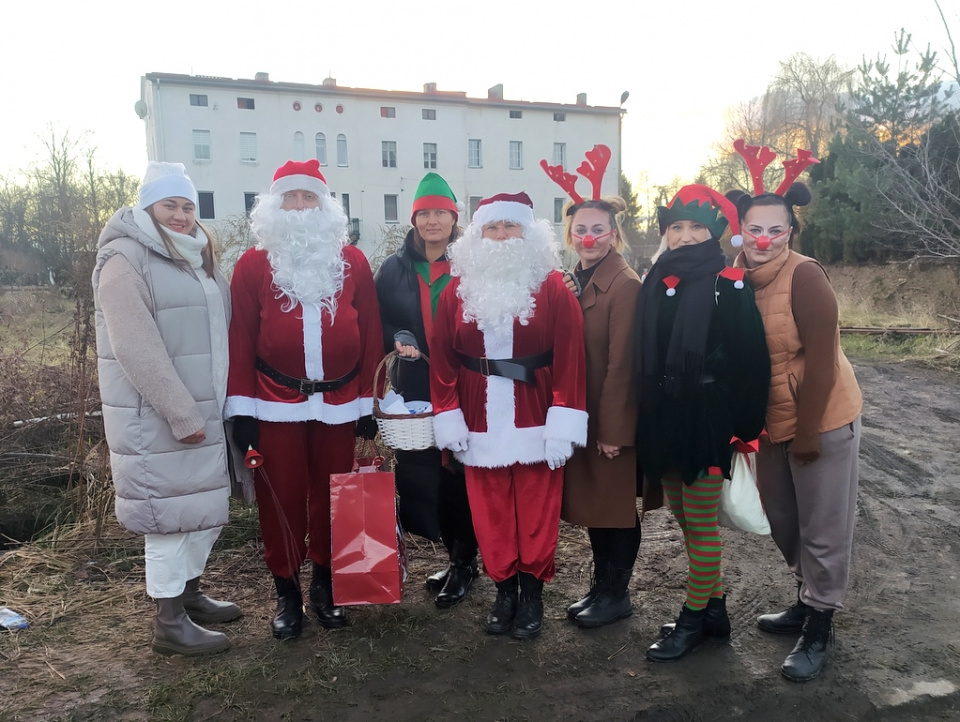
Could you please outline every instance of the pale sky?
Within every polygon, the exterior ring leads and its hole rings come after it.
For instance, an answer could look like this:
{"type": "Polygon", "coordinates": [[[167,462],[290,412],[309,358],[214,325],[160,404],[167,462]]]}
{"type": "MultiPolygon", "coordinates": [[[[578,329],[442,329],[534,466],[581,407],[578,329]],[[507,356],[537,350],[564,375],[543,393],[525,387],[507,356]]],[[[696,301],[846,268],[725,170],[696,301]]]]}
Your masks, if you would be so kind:
{"type": "MultiPolygon", "coordinates": [[[[146,162],[144,125],[132,108],[140,96],[140,77],[148,71],[247,78],[268,71],[271,80],[319,84],[329,74],[342,86],[419,91],[425,82],[436,82],[440,90],[465,91],[470,97],[485,97],[489,87],[502,82],[506,99],[574,103],[578,92],[587,92],[589,105],[617,106],[623,90],[630,91],[623,128],[623,169],[634,184],[644,171],[653,183],[666,183],[676,176],[689,181],[709,155],[711,144],[722,135],[725,109],[762,93],[784,59],[801,50],[821,60],[831,55],[849,67],[889,49],[899,28],[906,27],[918,43],[943,51],[948,37],[932,0],[804,0],[793,2],[742,0],[734,2],[623,0],[572,2],[565,0],[491,0],[481,3],[379,0],[256,3],[245,0],[171,0],[155,3],[108,0],[20,0],[4,4],[0,50],[0,176],[11,175],[42,155],[41,136],[50,123],[78,137],[85,130],[102,166],[141,175],[146,162]]],[[[955,0],[941,0],[956,40],[960,43],[960,11],[955,0]]]]}

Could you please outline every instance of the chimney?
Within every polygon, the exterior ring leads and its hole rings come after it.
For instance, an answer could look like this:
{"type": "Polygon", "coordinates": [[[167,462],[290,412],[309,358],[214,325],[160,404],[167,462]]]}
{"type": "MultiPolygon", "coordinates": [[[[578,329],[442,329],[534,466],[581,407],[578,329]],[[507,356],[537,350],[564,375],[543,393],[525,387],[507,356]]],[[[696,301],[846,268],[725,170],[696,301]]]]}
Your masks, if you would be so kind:
{"type": "Polygon", "coordinates": [[[587,105],[587,93],[578,93],[576,103],[578,105],[583,105],[583,106],[587,105]]]}
{"type": "Polygon", "coordinates": [[[262,82],[269,82],[269,73],[265,72],[257,72],[255,75],[255,80],[262,82]]]}
{"type": "Polygon", "coordinates": [[[428,82],[423,85],[423,93],[435,93],[437,90],[437,84],[434,82],[428,82]]]}
{"type": "Polygon", "coordinates": [[[488,89],[488,99],[503,100],[503,83],[494,86],[488,89]]]}
{"type": "Polygon", "coordinates": [[[326,77],[322,82],[322,86],[329,87],[336,87],[337,83],[336,79],[331,77],[326,77]]]}

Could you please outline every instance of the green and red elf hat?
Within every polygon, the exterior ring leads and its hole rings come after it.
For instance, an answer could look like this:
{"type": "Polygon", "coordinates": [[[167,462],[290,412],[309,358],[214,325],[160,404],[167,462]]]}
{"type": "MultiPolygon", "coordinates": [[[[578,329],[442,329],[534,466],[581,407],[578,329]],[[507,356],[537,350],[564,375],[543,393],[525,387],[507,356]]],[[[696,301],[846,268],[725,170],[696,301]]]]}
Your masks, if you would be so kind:
{"type": "Polygon", "coordinates": [[[699,184],[691,184],[681,188],[667,206],[657,206],[657,212],[660,234],[664,235],[668,226],[677,220],[688,220],[700,223],[709,229],[713,237],[719,239],[728,226],[734,234],[731,240],[732,245],[738,248],[742,243],[737,207],[727,197],[710,187],[699,184]]]}
{"type": "Polygon", "coordinates": [[[441,209],[449,211],[454,215],[455,223],[457,222],[459,213],[463,208],[458,202],[448,183],[438,173],[430,172],[422,178],[415,192],[411,216],[411,223],[414,224],[417,213],[422,210],[433,209],[441,209]]]}

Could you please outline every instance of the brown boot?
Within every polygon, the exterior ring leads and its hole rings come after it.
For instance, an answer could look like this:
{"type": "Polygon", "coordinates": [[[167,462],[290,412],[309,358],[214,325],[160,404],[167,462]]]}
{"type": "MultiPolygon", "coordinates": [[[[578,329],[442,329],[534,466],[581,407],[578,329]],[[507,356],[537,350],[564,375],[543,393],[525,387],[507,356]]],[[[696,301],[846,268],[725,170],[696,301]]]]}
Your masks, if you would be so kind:
{"type": "Polygon", "coordinates": [[[232,603],[215,600],[202,593],[200,589],[200,576],[187,581],[181,597],[185,611],[194,622],[201,623],[219,623],[233,621],[241,616],[241,611],[238,606],[232,603]]]}
{"type": "Polygon", "coordinates": [[[152,647],[153,651],[162,655],[173,655],[196,656],[216,653],[227,650],[231,645],[229,638],[222,633],[208,630],[195,624],[186,613],[182,598],[157,598],[157,610],[152,647]]]}

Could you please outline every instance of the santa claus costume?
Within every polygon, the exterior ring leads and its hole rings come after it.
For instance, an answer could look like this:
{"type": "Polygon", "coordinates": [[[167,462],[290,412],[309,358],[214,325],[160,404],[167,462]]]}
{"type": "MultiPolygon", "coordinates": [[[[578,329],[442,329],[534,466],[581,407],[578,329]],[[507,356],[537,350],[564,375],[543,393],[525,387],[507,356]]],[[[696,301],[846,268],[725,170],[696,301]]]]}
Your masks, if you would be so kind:
{"type": "Polygon", "coordinates": [[[232,281],[233,316],[230,328],[230,368],[225,416],[235,418],[235,438],[241,444],[257,446],[265,461],[254,474],[266,563],[275,579],[279,600],[272,628],[275,638],[298,637],[303,622],[299,569],[308,556],[314,565],[309,599],[322,625],[332,629],[347,623],[343,610],[332,606],[329,474],[347,472],[352,468],[355,431],[371,437],[372,379],[382,351],[381,327],[371,270],[364,254],[348,243],[346,218],[338,202],[331,197],[316,160],[304,162],[289,161],[276,172],[269,194],[259,196],[250,220],[258,243],[237,262],[232,281]]]}
{"type": "Polygon", "coordinates": [[[431,390],[438,447],[450,449],[465,466],[468,495],[485,570],[497,585],[498,597],[487,619],[487,632],[524,639],[536,636],[542,625],[542,586],[553,577],[562,490],[562,467],[575,448],[586,443],[585,366],[582,313],[559,272],[559,245],[548,223],[535,220],[529,196],[500,194],[481,202],[462,238],[450,248],[452,281],[439,299],[432,342],[431,390]]]}

